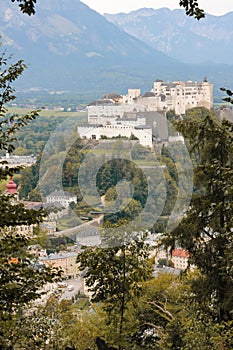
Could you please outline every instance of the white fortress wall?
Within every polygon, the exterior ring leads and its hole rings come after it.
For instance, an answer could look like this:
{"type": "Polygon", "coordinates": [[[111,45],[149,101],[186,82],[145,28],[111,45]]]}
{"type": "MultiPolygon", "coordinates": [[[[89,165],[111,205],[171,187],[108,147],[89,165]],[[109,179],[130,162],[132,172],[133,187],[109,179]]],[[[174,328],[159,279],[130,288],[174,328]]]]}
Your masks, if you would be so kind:
{"type": "Polygon", "coordinates": [[[148,128],[138,127],[128,125],[124,125],[120,124],[122,125],[111,125],[91,126],[93,125],[85,126],[78,126],[78,132],[81,138],[94,139],[99,140],[103,137],[101,136],[105,136],[108,138],[114,138],[120,136],[118,135],[125,137],[130,138],[132,134],[136,136],[139,140],[140,144],[146,147],[152,147],[152,129],[148,128]]]}

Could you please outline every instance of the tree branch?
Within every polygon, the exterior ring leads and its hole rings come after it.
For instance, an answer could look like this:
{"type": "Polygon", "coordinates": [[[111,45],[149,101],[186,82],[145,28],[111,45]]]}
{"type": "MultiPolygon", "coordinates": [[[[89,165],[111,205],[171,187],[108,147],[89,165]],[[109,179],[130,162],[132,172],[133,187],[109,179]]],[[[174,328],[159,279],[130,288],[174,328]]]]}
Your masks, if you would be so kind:
{"type": "Polygon", "coordinates": [[[164,308],[156,303],[157,302],[152,301],[151,302],[147,302],[147,304],[153,305],[156,308],[164,314],[165,314],[168,319],[170,320],[174,319],[173,315],[167,310],[166,309],[166,303],[164,307],[164,308]]]}

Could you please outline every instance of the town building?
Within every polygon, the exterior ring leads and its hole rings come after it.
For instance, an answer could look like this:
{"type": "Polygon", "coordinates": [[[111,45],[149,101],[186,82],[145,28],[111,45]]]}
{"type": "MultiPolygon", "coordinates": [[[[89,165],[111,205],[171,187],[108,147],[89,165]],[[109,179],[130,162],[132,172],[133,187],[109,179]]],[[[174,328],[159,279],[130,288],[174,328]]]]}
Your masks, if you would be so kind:
{"type": "Polygon", "coordinates": [[[28,249],[30,252],[32,254],[37,257],[45,257],[47,256],[46,249],[44,249],[38,244],[34,244],[36,245],[32,245],[28,247],[28,249]]]}
{"type": "Polygon", "coordinates": [[[56,232],[57,224],[56,226],[56,221],[51,221],[44,219],[42,223],[40,223],[40,227],[42,231],[47,233],[48,235],[52,235],[56,232]]]}
{"type": "Polygon", "coordinates": [[[12,232],[11,231],[21,235],[27,236],[31,236],[31,237],[33,236],[34,228],[37,225],[17,225],[15,226],[9,226],[6,228],[8,232],[12,232]]]}
{"type": "Polygon", "coordinates": [[[62,276],[64,278],[74,278],[78,276],[79,271],[77,261],[76,263],[78,253],[76,252],[63,252],[65,253],[51,254],[50,255],[45,257],[41,257],[40,261],[46,265],[49,266],[56,268],[60,268],[63,271],[62,276]]]}
{"type": "Polygon", "coordinates": [[[155,249],[155,266],[160,265],[161,261],[164,261],[164,265],[167,266],[171,266],[176,269],[183,270],[187,269],[189,266],[189,253],[185,250],[181,248],[176,248],[170,253],[170,249],[165,249],[162,247],[157,247],[157,249],[155,249]]]}
{"type": "Polygon", "coordinates": [[[9,168],[13,168],[21,166],[24,167],[29,167],[36,163],[36,156],[32,155],[24,156],[19,156],[15,155],[13,156],[8,153],[5,154],[7,155],[0,157],[0,163],[1,167],[5,168],[6,166],[9,168]]]}
{"type": "MultiPolygon", "coordinates": [[[[54,227],[55,227],[54,222],[65,216],[69,215],[69,207],[65,207],[59,202],[54,202],[46,203],[42,202],[22,201],[20,202],[23,204],[26,209],[30,209],[37,210],[44,209],[47,215],[44,217],[43,222],[45,224],[44,228],[47,224],[50,226],[49,231],[54,227]]],[[[43,226],[42,223],[41,226],[43,226]]],[[[56,230],[57,229],[53,230],[56,231],[56,230]]]]}
{"type": "Polygon", "coordinates": [[[186,250],[179,248],[177,248],[173,250],[171,256],[171,260],[174,266],[174,268],[177,268],[183,270],[187,269],[187,268],[189,264],[189,254],[186,250]]]}
{"type": "MultiPolygon", "coordinates": [[[[10,177],[10,179],[6,186],[6,189],[3,194],[6,196],[11,196],[11,202],[13,205],[18,203],[19,199],[17,185],[14,181],[12,177],[10,177]]],[[[26,236],[32,236],[35,225],[17,225],[15,226],[8,226],[7,229],[8,231],[12,231],[11,230],[17,233],[22,234],[26,236]]]]}
{"type": "Polygon", "coordinates": [[[55,190],[55,191],[46,196],[46,202],[49,203],[59,203],[62,207],[67,208],[69,208],[70,203],[72,203],[72,202],[76,204],[77,202],[77,197],[75,194],[65,191],[60,190],[62,191],[55,190]]]}

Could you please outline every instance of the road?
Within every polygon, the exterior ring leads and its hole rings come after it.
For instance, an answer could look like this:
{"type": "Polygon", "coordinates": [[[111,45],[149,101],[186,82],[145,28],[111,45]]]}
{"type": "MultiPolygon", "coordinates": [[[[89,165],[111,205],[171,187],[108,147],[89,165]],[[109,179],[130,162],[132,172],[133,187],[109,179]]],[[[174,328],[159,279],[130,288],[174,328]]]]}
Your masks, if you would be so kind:
{"type": "Polygon", "coordinates": [[[83,293],[83,279],[84,278],[78,277],[74,279],[70,279],[66,281],[67,285],[67,286],[66,288],[62,288],[62,294],[59,300],[71,300],[73,296],[75,296],[79,291],[83,293]],[[69,285],[73,285],[74,287],[72,291],[69,291],[68,288],[69,285]]]}
{"type": "Polygon", "coordinates": [[[55,232],[54,231],[52,235],[56,237],[67,235],[67,236],[77,234],[82,230],[85,230],[85,228],[89,231],[91,226],[96,224],[99,225],[103,219],[103,215],[100,216],[86,223],[84,223],[80,225],[73,227],[72,228],[60,231],[55,232]]]}

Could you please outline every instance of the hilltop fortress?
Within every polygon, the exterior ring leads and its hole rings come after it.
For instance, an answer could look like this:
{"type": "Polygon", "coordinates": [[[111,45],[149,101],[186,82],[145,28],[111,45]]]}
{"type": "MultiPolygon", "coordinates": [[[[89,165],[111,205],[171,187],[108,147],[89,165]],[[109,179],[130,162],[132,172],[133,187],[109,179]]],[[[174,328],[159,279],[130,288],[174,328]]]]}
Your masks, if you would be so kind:
{"type": "Polygon", "coordinates": [[[189,81],[185,82],[179,81],[166,83],[161,80],[156,80],[153,84],[152,89],[142,95],[140,89],[128,89],[128,93],[124,95],[111,94],[105,95],[102,99],[95,101],[88,106],[88,124],[79,126],[78,131],[80,137],[89,139],[112,138],[122,136],[129,138],[136,137],[143,146],[152,147],[153,142],[160,141],[168,141],[169,136],[166,116],[166,112],[172,110],[177,114],[181,116],[185,114],[186,110],[196,107],[204,107],[210,110],[213,106],[213,85],[205,79],[203,82],[195,82],[189,81]]]}

